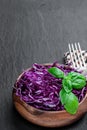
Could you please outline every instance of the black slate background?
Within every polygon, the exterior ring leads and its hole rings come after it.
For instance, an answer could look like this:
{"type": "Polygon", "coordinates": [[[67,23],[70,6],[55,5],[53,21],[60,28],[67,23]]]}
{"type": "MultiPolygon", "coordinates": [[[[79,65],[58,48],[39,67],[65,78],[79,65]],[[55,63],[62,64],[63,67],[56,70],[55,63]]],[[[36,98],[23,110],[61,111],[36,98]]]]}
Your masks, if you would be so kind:
{"type": "MultiPolygon", "coordinates": [[[[12,100],[12,91],[14,83],[19,74],[25,69],[31,66],[34,62],[40,63],[44,63],[53,62],[57,60],[59,63],[63,63],[63,58],[64,52],[68,50],[68,43],[75,42],[80,42],[82,47],[82,49],[87,49],[87,0],[0,0],[0,130],[35,130],[40,130],[42,127],[33,124],[23,119],[14,108],[12,100]]],[[[87,130],[87,113],[84,117],[72,125],[65,127],[61,128],[61,130],[87,130]]],[[[55,130],[60,130],[60,128],[55,128],[55,130]]],[[[51,129],[49,128],[43,128],[44,129],[51,129]]]]}

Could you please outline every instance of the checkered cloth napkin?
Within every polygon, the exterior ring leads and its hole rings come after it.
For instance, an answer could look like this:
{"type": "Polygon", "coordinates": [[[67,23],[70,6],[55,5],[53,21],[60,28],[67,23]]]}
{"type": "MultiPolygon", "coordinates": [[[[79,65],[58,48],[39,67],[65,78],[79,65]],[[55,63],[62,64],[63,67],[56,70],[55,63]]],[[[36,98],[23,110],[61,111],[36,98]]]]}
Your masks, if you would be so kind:
{"type": "MultiPolygon", "coordinates": [[[[70,54],[71,53],[67,52],[65,53],[64,54],[64,61],[66,65],[70,65],[72,68],[72,64],[70,54]]],[[[86,50],[82,50],[82,54],[84,57],[84,59],[87,66],[87,51],[86,50]]]]}

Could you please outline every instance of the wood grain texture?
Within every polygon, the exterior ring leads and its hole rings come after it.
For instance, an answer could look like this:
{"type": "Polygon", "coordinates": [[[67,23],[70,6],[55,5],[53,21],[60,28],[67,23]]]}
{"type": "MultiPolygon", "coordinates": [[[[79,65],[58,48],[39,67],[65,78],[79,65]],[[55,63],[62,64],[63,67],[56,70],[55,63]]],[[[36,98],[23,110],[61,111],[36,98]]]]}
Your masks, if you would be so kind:
{"type": "MultiPolygon", "coordinates": [[[[63,63],[63,59],[64,51],[65,53],[68,49],[68,42],[80,42],[81,44],[82,49],[86,49],[87,51],[87,0],[32,0],[0,0],[0,129],[3,130],[30,130],[28,129],[37,130],[41,130],[39,129],[43,128],[28,122],[21,117],[14,108],[13,106],[12,97],[12,92],[14,84],[15,81],[20,73],[25,69],[31,66],[34,62],[41,63],[46,63],[53,62],[57,59],[59,63],[63,63]]],[[[73,125],[66,127],[61,128],[61,130],[87,130],[87,113],[84,117],[73,125]]],[[[58,128],[56,129],[54,130],[58,130],[58,128]]]]}
{"type": "Polygon", "coordinates": [[[78,120],[87,112],[87,95],[86,93],[86,97],[82,103],[81,101],[81,105],[80,103],[79,108],[77,114],[73,115],[71,115],[64,110],[65,111],[61,111],[53,112],[55,111],[51,112],[53,111],[49,112],[51,111],[47,112],[49,111],[43,111],[35,108],[31,106],[26,104],[25,102],[21,101],[19,97],[17,97],[14,93],[13,96],[14,104],[16,108],[16,109],[20,114],[22,116],[27,120],[28,120],[28,121],[41,126],[48,127],[53,127],[53,128],[57,127],[61,127],[69,125],[78,120]]]}
{"type": "MultiPolygon", "coordinates": [[[[68,113],[64,110],[60,111],[46,111],[35,108],[29,105],[25,102],[23,100],[22,101],[20,97],[16,95],[15,90],[16,89],[13,89],[13,93],[12,96],[14,105],[16,109],[20,114],[22,116],[27,120],[35,124],[46,127],[53,127],[53,128],[57,127],[61,127],[69,125],[78,120],[87,112],[87,92],[86,94],[82,101],[79,103],[79,107],[77,113],[73,115],[72,115],[68,113]]],[[[21,73],[17,79],[17,81],[19,81],[24,73],[23,71],[22,75],[21,73]]],[[[14,86],[17,87],[17,86],[18,85],[14,86]]],[[[28,70],[31,68],[27,69],[28,70]]]]}

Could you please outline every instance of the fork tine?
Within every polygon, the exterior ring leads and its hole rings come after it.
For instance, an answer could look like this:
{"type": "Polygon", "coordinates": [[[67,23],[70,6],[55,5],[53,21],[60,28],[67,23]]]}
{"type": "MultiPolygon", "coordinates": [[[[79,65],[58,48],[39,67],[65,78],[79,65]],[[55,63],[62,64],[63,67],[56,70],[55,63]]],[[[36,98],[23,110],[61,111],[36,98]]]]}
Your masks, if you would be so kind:
{"type": "Polygon", "coordinates": [[[72,50],[70,44],[68,44],[69,50],[70,55],[73,67],[75,68],[75,65],[72,53],[72,50]]]}
{"type": "Polygon", "coordinates": [[[86,67],[86,64],[84,58],[82,54],[82,51],[79,43],[79,41],[77,45],[76,43],[74,44],[72,43],[71,45],[69,42],[68,46],[69,48],[69,52],[70,54],[71,60],[73,67],[78,69],[82,69],[86,67]]]}
{"type": "Polygon", "coordinates": [[[75,42],[75,47],[77,56],[78,60],[77,58],[79,65],[79,67],[83,68],[81,67],[83,67],[82,64],[81,58],[79,54],[80,51],[83,52],[80,50],[79,49],[79,45],[78,48],[76,43],[75,42]]]}
{"type": "Polygon", "coordinates": [[[71,44],[68,45],[70,54],[72,64],[74,68],[79,68],[78,61],[77,63],[76,56],[74,46],[73,44],[69,45],[71,44]]]}
{"type": "Polygon", "coordinates": [[[77,61],[76,51],[73,44],[71,44],[73,52],[72,53],[74,54],[73,58],[75,63],[75,67],[78,68],[79,68],[78,59],[77,61]]]}
{"type": "Polygon", "coordinates": [[[86,64],[84,58],[82,54],[81,47],[78,41],[78,45],[81,57],[83,64],[84,67],[86,67],[86,64]]]}

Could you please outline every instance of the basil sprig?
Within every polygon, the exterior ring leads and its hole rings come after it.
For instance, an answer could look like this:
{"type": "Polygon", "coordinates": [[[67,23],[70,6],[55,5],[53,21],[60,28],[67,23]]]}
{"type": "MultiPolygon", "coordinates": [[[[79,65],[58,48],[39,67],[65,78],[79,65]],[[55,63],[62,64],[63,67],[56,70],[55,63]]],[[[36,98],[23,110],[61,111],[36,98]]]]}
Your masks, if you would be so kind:
{"type": "Polygon", "coordinates": [[[63,71],[56,67],[52,67],[48,69],[48,72],[57,78],[61,78],[63,79],[62,82],[62,88],[59,94],[61,102],[64,106],[64,107],[68,113],[69,112],[71,114],[75,114],[77,112],[79,103],[78,98],[74,95],[76,94],[72,93],[72,89],[74,88],[75,89],[82,89],[86,84],[86,79],[82,74],[75,72],[70,72],[65,76],[63,71]]]}

